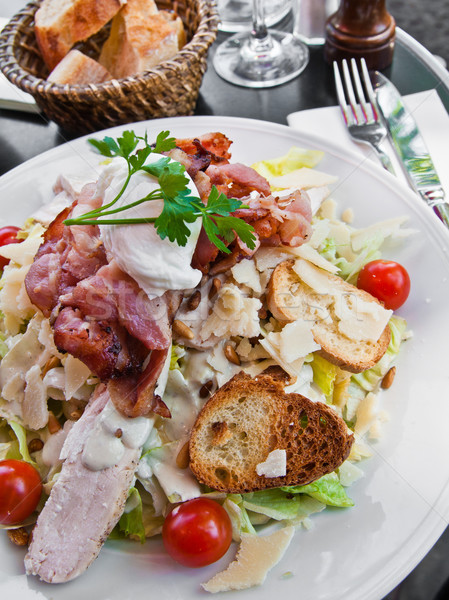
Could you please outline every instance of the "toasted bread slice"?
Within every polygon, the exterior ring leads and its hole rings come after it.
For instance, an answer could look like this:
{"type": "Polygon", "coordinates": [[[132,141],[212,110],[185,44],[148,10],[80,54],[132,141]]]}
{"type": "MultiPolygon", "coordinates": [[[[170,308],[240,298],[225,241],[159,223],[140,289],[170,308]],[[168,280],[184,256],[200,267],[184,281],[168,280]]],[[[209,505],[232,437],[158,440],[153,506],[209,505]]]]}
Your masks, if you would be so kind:
{"type": "Polygon", "coordinates": [[[44,0],[35,16],[35,31],[36,39],[42,54],[43,59],[50,71],[57,65],[77,41],[85,40],[100,30],[119,11],[125,0],[44,0]]]}
{"type": "MultiPolygon", "coordinates": [[[[372,304],[372,308],[382,307],[379,301],[369,294],[344,281],[339,277],[313,266],[313,270],[319,270],[321,278],[326,278],[328,285],[328,293],[318,293],[304,282],[294,270],[295,261],[290,259],[279,264],[274,270],[269,283],[267,295],[268,308],[275,318],[282,322],[291,322],[301,318],[313,323],[312,332],[315,342],[321,346],[320,354],[330,362],[350,372],[359,373],[375,365],[387,350],[391,335],[388,322],[376,340],[368,339],[357,339],[349,336],[340,330],[334,304],[336,296],[341,301],[345,298],[354,298],[355,319],[357,319],[357,304],[366,306],[366,302],[372,304]]],[[[388,320],[391,311],[382,311],[382,318],[388,320]]],[[[361,313],[359,319],[368,318],[361,313]]]]}
{"type": "Polygon", "coordinates": [[[112,79],[112,75],[101,65],[98,62],[77,50],[73,49],[64,57],[52,71],[47,79],[48,81],[59,84],[79,84],[100,83],[112,79]]]}
{"type": "Polygon", "coordinates": [[[103,47],[99,59],[100,63],[117,78],[121,78],[131,76],[149,69],[160,63],[173,57],[185,43],[185,36],[184,29],[181,19],[174,14],[166,11],[155,12],[148,0],[128,0],[127,4],[117,15],[113,20],[110,35],[103,47]]]}
{"type": "Polygon", "coordinates": [[[281,381],[264,374],[253,379],[246,374],[239,373],[213,395],[202,409],[192,430],[189,446],[191,469],[200,482],[216,490],[234,493],[248,492],[275,487],[307,484],[336,469],[348,456],[354,439],[344,422],[333,409],[321,403],[315,403],[298,394],[285,394],[281,381]],[[286,450],[287,466],[286,475],[269,477],[257,474],[256,467],[265,461],[272,450],[286,450]]]}

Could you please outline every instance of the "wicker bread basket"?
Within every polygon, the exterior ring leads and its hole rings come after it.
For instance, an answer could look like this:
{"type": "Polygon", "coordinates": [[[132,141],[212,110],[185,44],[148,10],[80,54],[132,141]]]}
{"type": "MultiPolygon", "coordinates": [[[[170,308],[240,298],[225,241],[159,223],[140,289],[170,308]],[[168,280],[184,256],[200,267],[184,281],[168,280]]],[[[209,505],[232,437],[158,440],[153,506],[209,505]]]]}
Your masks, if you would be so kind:
{"type": "MultiPolygon", "coordinates": [[[[40,0],[33,0],[18,13],[4,29],[0,37],[0,69],[10,81],[26,92],[30,93],[46,116],[67,131],[79,134],[95,131],[112,126],[147,119],[192,114],[194,109],[203,75],[206,69],[207,50],[215,39],[218,20],[214,0],[156,0],[159,9],[174,10],[181,18],[186,29],[187,43],[174,58],[138,75],[121,79],[115,79],[98,84],[80,85],[60,85],[47,82],[48,71],[41,57],[34,33],[34,16],[40,4],[40,0]]],[[[102,45],[109,33],[110,23],[94,36],[76,47],[92,57],[97,59],[102,45]]]]}

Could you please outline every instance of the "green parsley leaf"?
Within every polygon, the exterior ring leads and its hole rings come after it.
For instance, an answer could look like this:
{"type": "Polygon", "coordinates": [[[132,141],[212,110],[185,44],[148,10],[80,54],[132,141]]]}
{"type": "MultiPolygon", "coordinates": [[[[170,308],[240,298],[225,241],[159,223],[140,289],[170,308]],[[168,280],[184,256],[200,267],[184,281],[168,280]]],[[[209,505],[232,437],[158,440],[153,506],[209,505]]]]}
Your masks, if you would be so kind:
{"type": "Polygon", "coordinates": [[[138,136],[132,131],[126,131],[116,140],[107,136],[103,140],[89,139],[90,144],[101,154],[107,157],[122,157],[128,162],[128,176],[122,188],[115,198],[108,204],[78,217],[64,221],[66,225],[83,224],[118,224],[153,223],[161,239],[167,238],[181,246],[185,246],[191,233],[187,224],[201,218],[204,229],[210,241],[225,253],[230,253],[228,245],[238,236],[250,249],[254,249],[256,240],[252,226],[231,214],[237,210],[245,207],[240,200],[227,197],[213,185],[206,206],[200,198],[192,195],[188,187],[189,179],[185,173],[185,166],[164,156],[149,164],[145,164],[150,154],[166,152],[175,147],[176,141],[169,131],[163,131],[159,133],[153,148],[148,142],[147,132],[144,136],[138,136]],[[132,176],[140,169],[157,178],[160,188],[126,206],[112,208],[125,191],[132,176]],[[163,209],[157,218],[110,219],[105,217],[120,212],[144,202],[163,199],[163,209]],[[136,149],[143,141],[143,147],[136,149]]]}
{"type": "Polygon", "coordinates": [[[170,132],[168,131],[161,131],[157,136],[155,145],[154,152],[158,153],[162,153],[168,151],[176,147],[176,141],[174,137],[169,138],[170,132]]]}

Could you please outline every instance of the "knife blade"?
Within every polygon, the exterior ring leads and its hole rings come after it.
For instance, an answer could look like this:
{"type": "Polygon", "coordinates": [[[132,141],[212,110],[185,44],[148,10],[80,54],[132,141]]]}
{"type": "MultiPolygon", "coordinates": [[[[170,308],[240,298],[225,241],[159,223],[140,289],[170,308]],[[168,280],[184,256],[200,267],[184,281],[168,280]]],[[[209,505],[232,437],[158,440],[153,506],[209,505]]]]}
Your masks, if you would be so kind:
{"type": "Polygon", "coordinates": [[[433,162],[424,140],[418,129],[415,119],[405,106],[400,94],[394,85],[382,74],[376,71],[372,75],[372,82],[374,87],[376,99],[380,110],[387,125],[394,148],[411,186],[433,210],[445,225],[449,228],[449,205],[445,199],[445,194],[433,162]]]}

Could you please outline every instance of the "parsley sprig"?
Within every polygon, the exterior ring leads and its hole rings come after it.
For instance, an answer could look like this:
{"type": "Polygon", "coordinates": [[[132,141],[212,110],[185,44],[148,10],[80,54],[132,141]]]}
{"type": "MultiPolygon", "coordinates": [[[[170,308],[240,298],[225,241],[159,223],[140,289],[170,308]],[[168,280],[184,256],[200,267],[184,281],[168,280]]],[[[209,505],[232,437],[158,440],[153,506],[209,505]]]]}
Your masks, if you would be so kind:
{"type": "Polygon", "coordinates": [[[153,223],[161,240],[166,238],[184,247],[191,232],[187,225],[201,218],[204,229],[210,241],[223,252],[229,253],[228,245],[237,236],[252,250],[255,246],[254,228],[244,221],[230,214],[240,208],[246,208],[241,201],[233,198],[228,198],[213,186],[206,205],[197,197],[191,194],[187,186],[189,181],[185,174],[185,166],[166,157],[161,158],[155,162],[146,165],[147,158],[153,153],[163,153],[175,147],[175,140],[167,130],[159,133],[153,146],[148,143],[147,133],[144,137],[137,136],[133,131],[124,131],[122,136],[115,139],[107,136],[102,140],[88,139],[100,154],[108,158],[121,157],[127,161],[128,173],[122,188],[112,201],[101,207],[88,212],[76,218],[64,220],[65,225],[98,225],[107,224],[111,225],[153,223]],[[123,195],[133,175],[139,171],[144,171],[158,179],[159,187],[140,199],[121,207],[114,206],[123,195]],[[163,200],[163,209],[158,217],[150,218],[107,218],[112,215],[152,200],[163,200]]]}

